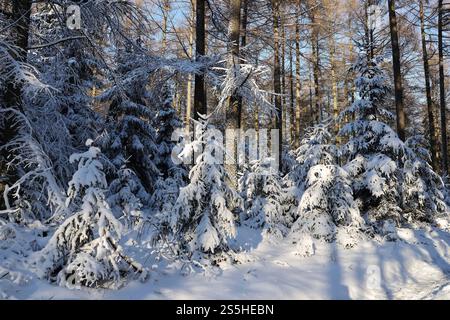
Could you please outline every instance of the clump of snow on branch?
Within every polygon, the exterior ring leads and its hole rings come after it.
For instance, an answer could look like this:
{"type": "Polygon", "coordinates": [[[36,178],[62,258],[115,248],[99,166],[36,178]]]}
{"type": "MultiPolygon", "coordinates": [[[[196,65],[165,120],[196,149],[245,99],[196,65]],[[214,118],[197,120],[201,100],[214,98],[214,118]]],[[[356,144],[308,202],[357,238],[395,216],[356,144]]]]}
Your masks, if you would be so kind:
{"type": "Polygon", "coordinates": [[[265,75],[269,71],[267,67],[263,66],[256,66],[246,63],[241,63],[239,64],[234,64],[230,67],[225,68],[219,67],[214,67],[213,70],[224,73],[224,76],[220,77],[220,96],[216,110],[222,110],[226,105],[228,98],[232,96],[239,96],[247,106],[251,106],[258,105],[261,112],[270,113],[275,109],[269,99],[269,93],[261,88],[256,81],[265,75]]]}

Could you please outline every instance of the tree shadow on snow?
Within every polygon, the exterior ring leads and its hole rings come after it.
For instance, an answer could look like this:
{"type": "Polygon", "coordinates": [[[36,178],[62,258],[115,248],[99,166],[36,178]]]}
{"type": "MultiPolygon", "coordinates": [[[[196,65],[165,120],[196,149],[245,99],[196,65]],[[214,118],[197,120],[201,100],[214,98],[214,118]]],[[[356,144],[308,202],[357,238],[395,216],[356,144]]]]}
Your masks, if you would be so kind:
{"type": "Polygon", "coordinates": [[[243,225],[242,225],[237,228],[237,234],[235,239],[231,240],[230,245],[233,250],[238,251],[244,250],[249,252],[257,248],[262,241],[263,241],[263,237],[261,229],[256,229],[243,225]]]}
{"type": "Polygon", "coordinates": [[[328,289],[331,299],[343,300],[347,300],[351,299],[348,286],[343,283],[343,268],[342,268],[336,241],[331,243],[330,242],[331,252],[330,257],[331,261],[328,265],[328,289]]]}
{"type": "MultiPolygon", "coordinates": [[[[436,240],[431,237],[426,233],[420,232],[420,230],[412,230],[415,238],[419,243],[424,244],[419,248],[423,248],[428,254],[428,256],[436,267],[438,267],[445,276],[450,276],[450,265],[448,261],[439,252],[436,248],[436,240]]],[[[450,236],[447,232],[437,229],[432,230],[438,234],[438,241],[442,241],[446,246],[450,246],[450,236]]],[[[424,256],[422,252],[417,247],[413,246],[414,250],[421,256],[424,256]]]]}

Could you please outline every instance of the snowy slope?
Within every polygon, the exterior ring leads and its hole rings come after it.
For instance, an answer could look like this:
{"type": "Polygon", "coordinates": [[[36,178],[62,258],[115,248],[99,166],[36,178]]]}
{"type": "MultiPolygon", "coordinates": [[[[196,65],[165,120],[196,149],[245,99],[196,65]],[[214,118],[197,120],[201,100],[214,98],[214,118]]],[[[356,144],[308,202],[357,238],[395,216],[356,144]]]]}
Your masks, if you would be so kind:
{"type": "MultiPolygon", "coordinates": [[[[3,298],[18,299],[450,299],[450,233],[434,229],[426,230],[398,229],[399,241],[394,242],[367,240],[353,249],[345,249],[334,244],[324,244],[319,246],[316,255],[309,257],[302,257],[295,254],[294,246],[286,240],[265,239],[256,231],[241,227],[236,242],[250,251],[245,254],[239,254],[241,264],[224,266],[222,271],[195,272],[185,276],[180,272],[181,264],[177,262],[157,261],[149,249],[135,245],[134,254],[143,264],[152,269],[150,279],[144,283],[134,281],[119,290],[72,290],[52,285],[37,279],[31,272],[27,271],[25,262],[18,262],[8,265],[12,271],[0,280],[0,291],[3,298]]],[[[0,270],[0,279],[6,270],[4,265],[0,270]]]]}

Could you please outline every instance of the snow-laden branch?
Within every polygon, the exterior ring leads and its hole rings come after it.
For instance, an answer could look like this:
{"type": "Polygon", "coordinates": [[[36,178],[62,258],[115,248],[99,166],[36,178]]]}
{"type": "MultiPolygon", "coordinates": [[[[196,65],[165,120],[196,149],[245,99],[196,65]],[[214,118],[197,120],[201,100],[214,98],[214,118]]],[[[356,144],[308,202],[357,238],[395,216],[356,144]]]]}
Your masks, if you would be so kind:
{"type": "MultiPolygon", "coordinates": [[[[34,139],[32,126],[24,114],[14,109],[8,108],[0,109],[0,113],[6,114],[5,117],[15,117],[15,125],[18,129],[18,134],[15,139],[0,147],[0,151],[4,151],[16,155],[7,163],[8,167],[18,167],[29,168],[30,170],[22,176],[10,186],[5,187],[3,196],[5,200],[6,210],[0,213],[5,213],[10,214],[18,212],[20,207],[12,209],[7,198],[10,194],[17,199],[21,198],[20,192],[23,185],[27,183],[32,183],[38,180],[42,179],[42,183],[47,192],[47,197],[48,205],[54,209],[54,214],[59,214],[64,209],[65,199],[65,194],[62,188],[57,182],[53,173],[53,166],[49,158],[42,149],[39,143],[34,139]]],[[[27,206],[32,207],[25,199],[22,199],[27,206]]]]}
{"type": "Polygon", "coordinates": [[[263,112],[271,112],[275,110],[273,104],[268,100],[269,92],[261,89],[256,80],[262,78],[265,74],[269,72],[269,68],[262,66],[256,66],[244,63],[242,64],[236,64],[229,68],[217,67],[211,68],[215,71],[222,72],[226,75],[221,77],[221,92],[220,97],[216,111],[222,110],[225,106],[228,97],[236,95],[242,98],[247,105],[258,105],[263,112]]]}
{"type": "Polygon", "coordinates": [[[63,42],[81,39],[85,39],[85,36],[73,36],[71,37],[67,37],[57,40],[48,43],[37,45],[31,46],[26,49],[28,50],[33,50],[40,49],[56,45],[63,42]]]}

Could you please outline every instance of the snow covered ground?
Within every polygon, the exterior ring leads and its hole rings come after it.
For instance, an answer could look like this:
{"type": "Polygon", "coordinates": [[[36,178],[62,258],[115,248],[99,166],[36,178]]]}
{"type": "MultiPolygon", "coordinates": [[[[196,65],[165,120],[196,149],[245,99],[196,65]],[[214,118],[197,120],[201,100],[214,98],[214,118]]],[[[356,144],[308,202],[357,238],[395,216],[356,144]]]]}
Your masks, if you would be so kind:
{"type": "Polygon", "coordinates": [[[303,257],[295,254],[295,245],[286,240],[264,239],[258,232],[241,227],[236,241],[250,252],[238,255],[242,264],[226,265],[222,271],[195,272],[185,275],[180,271],[180,262],[157,261],[149,249],[135,246],[133,252],[136,258],[151,269],[150,277],[146,282],[132,281],[119,290],[86,289],[78,290],[71,290],[55,286],[36,278],[27,266],[25,260],[14,262],[10,255],[20,254],[20,237],[17,233],[15,240],[9,242],[9,249],[5,239],[0,249],[0,298],[17,299],[450,299],[450,233],[437,229],[422,230],[398,229],[399,240],[394,242],[368,240],[351,249],[346,249],[333,244],[325,244],[318,246],[316,255],[309,257],[303,257]]]}

